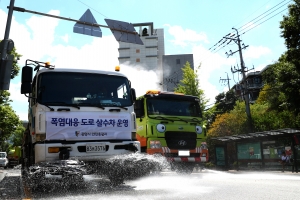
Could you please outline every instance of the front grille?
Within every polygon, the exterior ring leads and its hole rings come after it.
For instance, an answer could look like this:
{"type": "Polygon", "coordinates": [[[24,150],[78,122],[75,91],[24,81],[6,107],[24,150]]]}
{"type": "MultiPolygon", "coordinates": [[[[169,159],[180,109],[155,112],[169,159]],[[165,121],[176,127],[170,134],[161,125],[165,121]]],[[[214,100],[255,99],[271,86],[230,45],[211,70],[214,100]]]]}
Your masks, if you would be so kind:
{"type": "Polygon", "coordinates": [[[178,132],[168,131],[165,133],[165,137],[168,148],[173,149],[186,149],[184,150],[190,149],[194,149],[196,148],[196,144],[197,134],[194,132],[178,132]]]}

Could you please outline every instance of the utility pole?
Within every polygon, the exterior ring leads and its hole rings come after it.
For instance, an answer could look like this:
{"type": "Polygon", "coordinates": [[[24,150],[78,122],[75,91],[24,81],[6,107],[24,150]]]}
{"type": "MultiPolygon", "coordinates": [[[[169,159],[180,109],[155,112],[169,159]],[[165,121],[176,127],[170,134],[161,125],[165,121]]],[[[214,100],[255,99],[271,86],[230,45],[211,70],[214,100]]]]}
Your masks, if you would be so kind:
{"type": "Polygon", "coordinates": [[[220,76],[220,81],[225,82],[227,81],[228,89],[229,92],[230,90],[230,85],[229,80],[232,80],[230,79],[229,79],[228,74],[229,73],[225,72],[227,75],[227,79],[222,79],[220,76]]]}
{"type": "Polygon", "coordinates": [[[14,42],[9,39],[9,35],[11,23],[13,12],[13,10],[20,12],[25,12],[61,19],[76,22],[75,26],[73,28],[73,32],[76,33],[98,37],[102,37],[102,33],[100,27],[110,28],[117,41],[139,44],[144,45],[138,34],[134,29],[133,24],[125,22],[108,19],[104,19],[108,25],[108,26],[101,25],[97,23],[89,9],[87,10],[79,20],[47,14],[39,12],[28,10],[18,7],[14,7],[15,0],[10,0],[10,4],[9,8],[4,39],[0,43],[0,90],[9,90],[10,80],[13,63],[14,57],[11,53],[14,47],[14,42]]]}
{"type": "MultiPolygon", "coordinates": [[[[248,124],[249,132],[252,132],[253,131],[251,114],[250,109],[249,98],[248,89],[246,81],[246,68],[243,59],[242,53],[242,49],[244,49],[248,47],[248,44],[246,47],[243,43],[243,47],[241,47],[241,43],[240,36],[237,29],[235,28],[231,28],[234,29],[236,31],[237,35],[234,37],[233,38],[234,34],[230,37],[230,35],[228,36],[223,37],[223,38],[228,39],[235,42],[238,46],[238,50],[234,52],[231,52],[231,50],[229,55],[227,52],[225,53],[228,57],[232,55],[237,52],[239,52],[241,68],[240,72],[241,71],[243,79],[242,78],[243,87],[242,92],[243,90],[243,95],[245,102],[247,118],[248,124]]],[[[234,73],[237,71],[230,70],[234,73]]]]}
{"type": "Polygon", "coordinates": [[[4,38],[0,43],[0,90],[9,90],[10,81],[12,68],[14,57],[14,56],[10,54],[14,47],[14,45],[13,41],[9,39],[10,28],[11,24],[12,17],[14,4],[14,0],[11,0],[10,3],[9,10],[7,18],[6,28],[4,38]]]}

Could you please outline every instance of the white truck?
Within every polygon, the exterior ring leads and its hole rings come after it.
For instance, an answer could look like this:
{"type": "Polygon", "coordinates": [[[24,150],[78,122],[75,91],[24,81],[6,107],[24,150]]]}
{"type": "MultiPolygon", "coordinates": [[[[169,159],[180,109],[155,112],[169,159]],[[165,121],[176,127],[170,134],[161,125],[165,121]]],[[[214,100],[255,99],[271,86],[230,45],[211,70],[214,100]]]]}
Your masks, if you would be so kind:
{"type": "MultiPolygon", "coordinates": [[[[49,63],[30,60],[26,60],[26,64],[22,69],[22,75],[21,94],[25,94],[28,98],[29,105],[28,110],[28,126],[24,134],[22,149],[22,171],[28,175],[34,175],[38,179],[48,173],[53,174],[61,174],[66,177],[76,174],[80,176],[86,174],[96,173],[106,175],[114,184],[120,184],[126,178],[121,174],[127,174],[134,169],[127,169],[127,171],[120,171],[120,164],[124,162],[117,159],[111,161],[110,159],[118,155],[133,154],[140,151],[140,142],[136,140],[136,117],[134,111],[133,103],[136,98],[135,91],[131,86],[130,82],[122,73],[96,70],[80,69],[68,69],[56,68],[49,63]],[[33,70],[32,65],[36,73],[33,78],[33,70]],[[119,168],[114,170],[113,167],[119,168]]],[[[130,174],[136,174],[135,171],[130,174]]]]}

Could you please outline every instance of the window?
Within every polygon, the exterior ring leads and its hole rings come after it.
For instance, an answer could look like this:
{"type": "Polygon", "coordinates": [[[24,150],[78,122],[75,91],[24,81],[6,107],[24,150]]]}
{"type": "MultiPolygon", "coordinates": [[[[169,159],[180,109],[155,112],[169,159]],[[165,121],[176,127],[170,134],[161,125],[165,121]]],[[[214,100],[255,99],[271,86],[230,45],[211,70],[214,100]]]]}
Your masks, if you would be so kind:
{"type": "Polygon", "coordinates": [[[140,53],[140,49],[136,49],[136,53],[140,53]]]}
{"type": "Polygon", "coordinates": [[[124,77],[120,76],[116,76],[104,74],[100,74],[69,72],[48,72],[44,73],[40,73],[37,86],[37,102],[50,106],[53,105],[61,106],[59,105],[88,106],[99,106],[103,107],[112,106],[127,106],[132,105],[131,99],[128,96],[130,89],[128,80],[124,77]]]}
{"type": "Polygon", "coordinates": [[[176,64],[180,64],[180,59],[176,59],[176,64]]]}
{"type": "Polygon", "coordinates": [[[147,109],[148,115],[169,115],[184,116],[201,117],[201,111],[198,103],[194,101],[177,100],[171,99],[165,99],[161,98],[155,99],[156,98],[152,98],[147,100],[147,109]]]}
{"type": "Polygon", "coordinates": [[[138,58],[137,57],[136,62],[140,62],[140,59],[138,58]]]}

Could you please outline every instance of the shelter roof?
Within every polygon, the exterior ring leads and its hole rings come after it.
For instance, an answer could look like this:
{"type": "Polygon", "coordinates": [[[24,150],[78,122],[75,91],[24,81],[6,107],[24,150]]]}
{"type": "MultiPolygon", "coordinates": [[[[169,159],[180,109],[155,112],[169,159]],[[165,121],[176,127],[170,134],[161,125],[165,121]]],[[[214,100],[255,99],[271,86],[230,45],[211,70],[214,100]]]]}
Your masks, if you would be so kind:
{"type": "Polygon", "coordinates": [[[259,132],[244,134],[237,135],[225,136],[210,138],[213,140],[222,141],[220,142],[225,142],[245,140],[262,139],[270,137],[279,137],[290,136],[293,134],[299,134],[300,132],[300,130],[296,129],[287,128],[283,129],[274,130],[259,132]]]}

